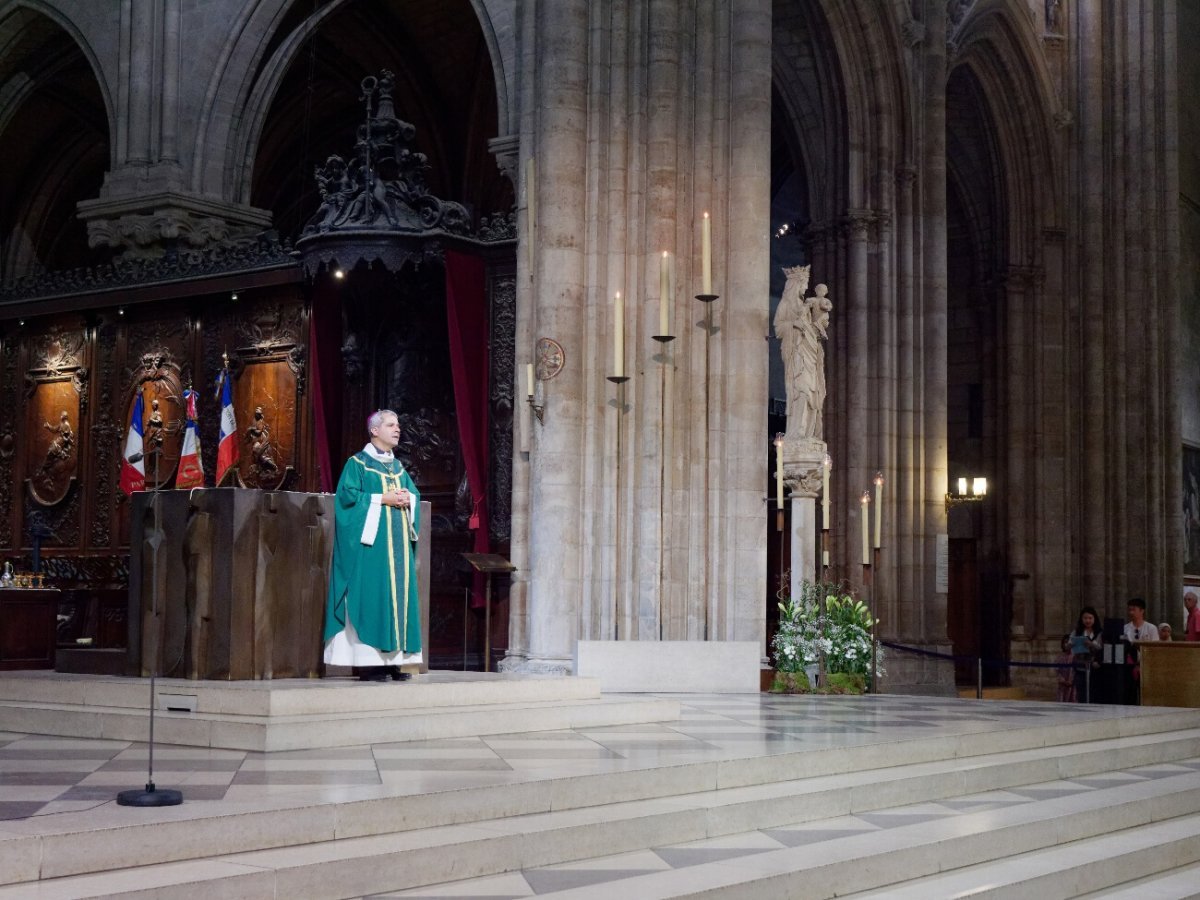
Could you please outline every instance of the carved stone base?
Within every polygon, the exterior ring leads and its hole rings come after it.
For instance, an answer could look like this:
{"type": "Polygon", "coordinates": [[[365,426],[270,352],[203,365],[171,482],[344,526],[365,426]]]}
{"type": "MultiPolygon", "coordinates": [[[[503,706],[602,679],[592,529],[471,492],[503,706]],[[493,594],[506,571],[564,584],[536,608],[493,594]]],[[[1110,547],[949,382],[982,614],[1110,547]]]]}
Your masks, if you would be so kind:
{"type": "Polygon", "coordinates": [[[573,661],[569,659],[532,659],[522,656],[514,656],[510,655],[501,660],[498,666],[499,672],[512,674],[559,675],[573,675],[573,661]]]}
{"type": "Polygon", "coordinates": [[[783,446],[783,457],[784,479],[793,496],[816,497],[820,492],[822,481],[821,469],[827,450],[825,442],[814,438],[792,439],[785,436],[783,446]]]}
{"type": "Polygon", "coordinates": [[[78,203],[78,217],[88,224],[89,247],[105,246],[122,250],[124,258],[159,258],[166,254],[169,243],[181,243],[194,249],[259,233],[271,225],[271,212],[257,208],[220,202],[182,193],[167,191],[155,194],[97,199],[78,203]]]}

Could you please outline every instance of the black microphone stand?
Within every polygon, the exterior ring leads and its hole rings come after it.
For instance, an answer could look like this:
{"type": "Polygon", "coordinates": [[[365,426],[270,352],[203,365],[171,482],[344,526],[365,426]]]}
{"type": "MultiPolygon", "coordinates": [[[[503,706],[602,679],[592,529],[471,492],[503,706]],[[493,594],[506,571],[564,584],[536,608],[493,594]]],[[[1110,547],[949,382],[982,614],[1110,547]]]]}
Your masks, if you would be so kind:
{"type": "MultiPolygon", "coordinates": [[[[158,807],[179,805],[184,801],[180,790],[156,788],[153,777],[155,700],[155,685],[162,649],[158,641],[156,658],[151,661],[148,756],[148,777],[144,790],[132,789],[119,792],[117,796],[118,805],[138,807],[158,807]]],[[[161,445],[151,451],[154,455],[154,492],[151,498],[154,515],[154,532],[150,543],[154,550],[151,566],[152,581],[151,594],[153,618],[158,618],[158,549],[162,541],[160,500],[159,465],[161,454],[161,445]]]]}

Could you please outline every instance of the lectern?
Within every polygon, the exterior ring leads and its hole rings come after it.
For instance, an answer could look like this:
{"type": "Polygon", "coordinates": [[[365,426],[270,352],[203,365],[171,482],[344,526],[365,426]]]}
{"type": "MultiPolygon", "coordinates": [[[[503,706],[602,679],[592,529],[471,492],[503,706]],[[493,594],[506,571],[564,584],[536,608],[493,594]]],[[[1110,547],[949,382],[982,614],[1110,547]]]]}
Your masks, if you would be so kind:
{"type": "Polygon", "coordinates": [[[492,575],[499,573],[504,574],[516,571],[516,567],[510,562],[497,554],[463,553],[463,558],[477,571],[485,575],[485,614],[484,637],[484,672],[490,671],[490,627],[492,588],[492,575]]]}

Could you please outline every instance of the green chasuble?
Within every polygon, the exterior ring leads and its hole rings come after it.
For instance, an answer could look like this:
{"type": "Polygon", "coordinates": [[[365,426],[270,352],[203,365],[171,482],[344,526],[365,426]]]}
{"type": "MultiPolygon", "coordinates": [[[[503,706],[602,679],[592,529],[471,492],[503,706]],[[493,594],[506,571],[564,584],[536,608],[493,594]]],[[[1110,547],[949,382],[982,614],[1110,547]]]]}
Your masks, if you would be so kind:
{"type": "Polygon", "coordinates": [[[350,458],[344,468],[336,491],[335,539],[324,634],[326,643],[345,628],[348,615],[360,641],[385,653],[401,650],[411,654],[421,650],[416,563],[417,517],[420,499],[416,485],[398,460],[381,461],[362,450],[350,458]],[[404,488],[411,494],[412,507],[399,509],[376,503],[378,525],[372,529],[372,496],[404,488]]]}

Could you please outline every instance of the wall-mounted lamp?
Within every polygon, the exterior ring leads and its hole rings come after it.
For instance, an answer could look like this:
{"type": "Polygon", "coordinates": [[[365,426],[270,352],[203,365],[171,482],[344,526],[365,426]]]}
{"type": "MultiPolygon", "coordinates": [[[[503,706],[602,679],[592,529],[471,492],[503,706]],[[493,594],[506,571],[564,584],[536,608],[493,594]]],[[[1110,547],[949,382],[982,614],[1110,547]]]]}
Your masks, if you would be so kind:
{"type": "Polygon", "coordinates": [[[982,501],[987,494],[988,486],[986,477],[976,476],[972,477],[958,477],[956,485],[956,490],[948,492],[945,496],[946,508],[965,503],[982,501]]]}
{"type": "Polygon", "coordinates": [[[238,301],[238,292],[235,290],[231,292],[230,299],[233,303],[238,301]]]}
{"type": "Polygon", "coordinates": [[[332,273],[334,278],[340,280],[344,279],[345,273],[339,268],[335,268],[332,273]]]}
{"type": "Polygon", "coordinates": [[[118,316],[124,317],[125,313],[125,308],[123,307],[119,307],[117,311],[118,316]]]}
{"type": "Polygon", "coordinates": [[[527,401],[536,418],[539,423],[544,424],[544,415],[545,409],[544,404],[538,404],[535,400],[535,375],[534,366],[531,362],[526,365],[526,390],[527,401]]]}

